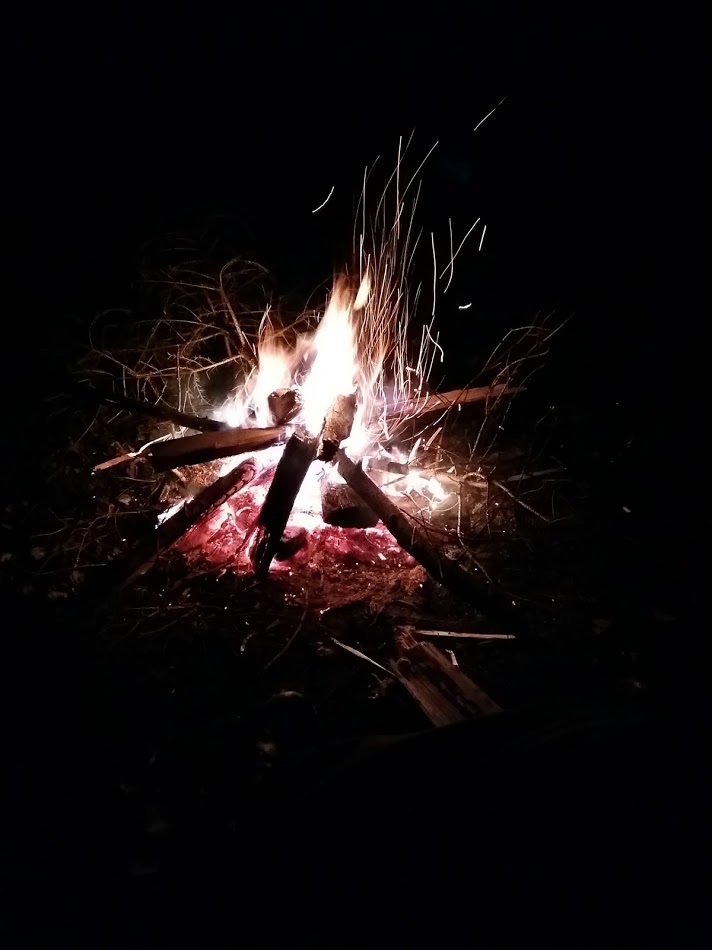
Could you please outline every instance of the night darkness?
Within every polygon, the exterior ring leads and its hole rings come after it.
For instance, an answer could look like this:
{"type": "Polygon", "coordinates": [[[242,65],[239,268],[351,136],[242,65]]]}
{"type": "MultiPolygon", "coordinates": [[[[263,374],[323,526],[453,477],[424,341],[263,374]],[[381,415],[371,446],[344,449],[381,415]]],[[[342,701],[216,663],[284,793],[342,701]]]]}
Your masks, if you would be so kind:
{"type": "MultiPolygon", "coordinates": [[[[710,295],[703,289],[710,253],[709,161],[710,15],[704,6],[626,4],[607,14],[573,3],[568,15],[494,4],[402,10],[252,6],[68,4],[5,13],[3,65],[4,397],[8,425],[2,469],[8,507],[44,491],[43,455],[56,448],[57,430],[39,438],[48,402],[64,391],[94,315],[109,308],[135,308],[141,274],[178,235],[212,247],[216,257],[245,256],[268,267],[280,292],[304,301],[326,287],[349,253],[355,207],[365,166],[392,167],[399,138],[414,132],[414,153],[439,143],[423,171],[420,222],[446,251],[448,218],[459,235],[479,216],[488,228],[481,252],[473,242],[464,249],[438,319],[447,354],[442,383],[466,384],[482,356],[508,329],[551,313],[554,324],[566,322],[516,421],[519,437],[552,405],[573,460],[594,457],[592,512],[631,509],[635,554],[616,555],[610,571],[635,574],[635,589],[660,591],[675,628],[656,642],[650,678],[670,689],[661,671],[673,653],[675,701],[685,703],[687,685],[707,711],[699,676],[707,650],[700,635],[710,527],[703,451],[709,428],[706,356],[710,295]],[[329,203],[312,213],[334,186],[329,203]]],[[[210,891],[175,872],[144,889],[139,874],[127,884],[111,862],[122,826],[107,792],[113,762],[133,759],[136,724],[123,731],[119,708],[106,701],[96,738],[71,733],[107,680],[123,701],[143,673],[115,671],[103,652],[97,659],[70,621],[27,602],[15,581],[5,590],[14,633],[6,660],[18,826],[19,906],[33,913],[24,883],[43,865],[35,901],[49,901],[60,928],[86,927],[97,946],[119,925],[102,889],[114,885],[129,918],[148,919],[161,935],[168,892],[210,891]],[[46,898],[65,874],[64,853],[71,853],[67,907],[81,900],[86,858],[97,871],[91,898],[98,909],[78,924],[59,898],[46,898]],[[81,805],[67,804],[75,793],[39,794],[51,769],[62,771],[61,788],[80,788],[81,805]],[[105,774],[94,776],[86,764],[95,741],[119,751],[100,756],[105,774]],[[48,739],[44,725],[58,713],[60,740],[48,739]],[[35,827],[20,805],[26,790],[38,818],[35,827]],[[60,828],[67,807],[76,839],[60,828]],[[84,842],[105,836],[99,857],[84,842]]],[[[169,847],[179,870],[200,862],[199,819],[185,791],[186,830],[169,847]]],[[[174,758],[196,741],[190,715],[213,723],[214,706],[197,701],[169,727],[174,758]]],[[[355,713],[345,732],[358,737],[377,731],[355,713]]],[[[634,614],[636,598],[620,596],[620,625],[634,614]]],[[[655,727],[647,723],[630,741],[646,748],[655,727]]],[[[239,870],[220,852],[221,885],[239,870]]],[[[196,909],[192,922],[220,914],[212,891],[210,910],[196,909]]],[[[503,738],[516,762],[526,739],[503,738]]],[[[15,527],[2,526],[8,545],[20,543],[15,527]]],[[[683,757],[670,726],[668,755],[683,757]]],[[[318,822],[319,798],[305,805],[318,822]]],[[[615,615],[618,593],[602,609],[615,615]]],[[[289,892],[289,874],[274,893],[289,892]]],[[[219,745],[230,730],[221,720],[219,745]]]]}

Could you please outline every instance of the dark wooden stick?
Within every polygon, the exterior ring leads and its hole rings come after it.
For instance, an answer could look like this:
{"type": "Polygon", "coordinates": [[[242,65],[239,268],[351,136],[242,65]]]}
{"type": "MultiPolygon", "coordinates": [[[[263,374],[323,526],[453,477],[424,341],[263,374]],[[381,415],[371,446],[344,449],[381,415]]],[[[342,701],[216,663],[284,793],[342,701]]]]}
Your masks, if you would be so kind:
{"type": "Polygon", "coordinates": [[[402,548],[419,562],[435,580],[450,591],[473,605],[481,613],[508,630],[518,626],[514,608],[504,595],[488,591],[458,564],[442,555],[436,550],[421,527],[405,516],[357,464],[350,459],[342,449],[336,453],[336,464],[339,472],[346,482],[381,520],[402,548]]]}
{"type": "Polygon", "coordinates": [[[150,459],[155,469],[160,472],[182,466],[211,461],[222,458],[260,450],[275,445],[284,439],[287,429],[281,426],[266,428],[236,428],[221,432],[193,435],[156,443],[151,448],[150,459]]]}
{"type": "Polygon", "coordinates": [[[84,398],[90,397],[94,400],[115,406],[120,409],[158,419],[172,422],[180,426],[204,432],[215,432],[228,430],[230,426],[225,422],[215,419],[193,415],[162,404],[155,404],[145,401],[137,400],[109,390],[102,391],[92,387],[77,387],[73,390],[84,398]]]}
{"type": "Polygon", "coordinates": [[[295,501],[309,468],[316,457],[318,443],[318,439],[309,436],[303,431],[298,431],[291,436],[286,445],[256,523],[250,546],[250,557],[255,574],[265,576],[276,554],[295,501]]]}
{"type": "Polygon", "coordinates": [[[189,530],[232,496],[252,481],[255,476],[257,467],[254,459],[246,459],[234,469],[204,488],[192,499],[186,502],[183,507],[170,518],[157,527],[152,538],[132,556],[122,570],[123,578],[119,585],[119,590],[149,571],[160,557],[170,550],[189,530]]]}

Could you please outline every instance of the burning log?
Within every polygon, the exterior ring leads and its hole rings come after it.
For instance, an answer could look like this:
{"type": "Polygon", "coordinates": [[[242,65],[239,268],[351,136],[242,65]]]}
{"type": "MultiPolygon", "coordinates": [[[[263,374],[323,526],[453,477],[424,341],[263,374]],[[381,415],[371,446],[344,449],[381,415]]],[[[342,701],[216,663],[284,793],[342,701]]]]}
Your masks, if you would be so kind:
{"type": "Polygon", "coordinates": [[[521,391],[526,387],[510,387],[505,384],[496,384],[491,386],[464,388],[441,393],[437,393],[412,399],[396,411],[390,412],[388,417],[392,420],[405,417],[412,418],[419,417],[431,412],[444,412],[454,407],[491,399],[496,399],[503,395],[508,395],[521,391]]]}
{"type": "Polygon", "coordinates": [[[283,425],[267,428],[233,428],[222,432],[193,435],[154,444],[151,449],[150,458],[155,469],[160,472],[182,466],[205,462],[259,450],[275,445],[282,441],[287,431],[283,425]]]}
{"type": "Polygon", "coordinates": [[[322,516],[325,523],[341,527],[358,528],[374,527],[378,522],[379,518],[348,485],[325,483],[322,488],[321,496],[322,504],[322,516]]]}
{"type": "Polygon", "coordinates": [[[400,511],[362,469],[361,465],[354,462],[340,449],[336,456],[337,469],[347,484],[380,519],[402,548],[420,563],[435,580],[453,593],[472,604],[481,613],[511,630],[519,626],[510,602],[501,594],[487,593],[474,578],[457,563],[438,553],[423,530],[400,511]]]}
{"type": "Polygon", "coordinates": [[[295,390],[285,389],[280,389],[272,392],[267,399],[268,407],[272,416],[275,425],[283,425],[289,422],[297,416],[302,408],[302,401],[300,396],[295,390]]]}
{"type": "Polygon", "coordinates": [[[326,415],[319,441],[317,458],[322,461],[332,461],[341,443],[350,435],[356,411],[356,399],[355,395],[344,396],[340,395],[334,401],[326,415]]]}
{"type": "Polygon", "coordinates": [[[257,521],[251,547],[250,557],[255,573],[259,575],[265,575],[278,551],[284,531],[295,501],[308,470],[317,455],[318,439],[311,437],[304,431],[294,433],[288,441],[278,465],[257,521]]]}
{"type": "Polygon", "coordinates": [[[182,508],[171,517],[158,526],[153,537],[130,560],[124,571],[124,579],[120,586],[122,587],[148,572],[160,557],[172,548],[192,527],[253,480],[256,473],[256,462],[252,459],[246,459],[240,465],[200,491],[194,498],[186,502],[182,508]]]}

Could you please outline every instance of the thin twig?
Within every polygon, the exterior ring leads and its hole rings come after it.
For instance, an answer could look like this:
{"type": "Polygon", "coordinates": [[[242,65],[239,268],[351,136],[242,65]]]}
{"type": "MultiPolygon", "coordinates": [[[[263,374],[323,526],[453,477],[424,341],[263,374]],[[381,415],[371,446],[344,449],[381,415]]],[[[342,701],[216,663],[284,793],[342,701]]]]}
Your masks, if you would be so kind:
{"type": "Polygon", "coordinates": [[[504,492],[517,503],[541,520],[547,524],[551,524],[552,520],[535,509],[516,495],[500,481],[494,479],[490,479],[492,484],[504,492]]]}
{"type": "Polygon", "coordinates": [[[306,602],[301,618],[291,637],[284,646],[264,667],[265,672],[287,652],[294,642],[299,634],[302,628],[308,612],[308,591],[305,590],[306,602]]]}
{"type": "Polygon", "coordinates": [[[449,638],[460,639],[495,640],[511,640],[516,639],[514,635],[506,634],[479,633],[433,630],[415,629],[415,633],[420,636],[449,638]]]}

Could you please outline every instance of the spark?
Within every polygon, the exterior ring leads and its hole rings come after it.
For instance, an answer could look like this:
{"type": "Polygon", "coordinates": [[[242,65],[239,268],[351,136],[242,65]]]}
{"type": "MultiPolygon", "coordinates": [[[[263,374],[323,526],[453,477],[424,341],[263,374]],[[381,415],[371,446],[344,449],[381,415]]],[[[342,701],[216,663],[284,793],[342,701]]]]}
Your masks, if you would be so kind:
{"type": "Polygon", "coordinates": [[[485,235],[487,228],[487,227],[486,223],[483,227],[483,229],[478,249],[478,252],[481,252],[484,240],[485,235]]]}
{"type": "Polygon", "coordinates": [[[436,288],[437,270],[436,251],[435,253],[434,235],[431,231],[431,240],[433,259],[433,288],[432,315],[434,318],[436,303],[436,288]]]}
{"type": "Polygon", "coordinates": [[[468,303],[463,305],[459,305],[458,308],[460,310],[467,310],[471,308],[472,304],[471,302],[468,303]]]}
{"type": "Polygon", "coordinates": [[[459,254],[470,235],[481,219],[479,216],[466,233],[455,252],[451,257],[449,264],[445,267],[440,275],[441,280],[450,268],[450,275],[444,291],[446,293],[452,281],[454,273],[454,261],[459,254]]]}
{"type": "Polygon", "coordinates": [[[507,97],[505,95],[498,104],[485,115],[475,127],[473,131],[476,132],[487,119],[503,104],[507,97]]]}
{"type": "Polygon", "coordinates": [[[332,185],[331,189],[326,197],[322,203],[312,210],[312,214],[316,213],[322,209],[323,209],[330,199],[336,187],[332,185]]]}

